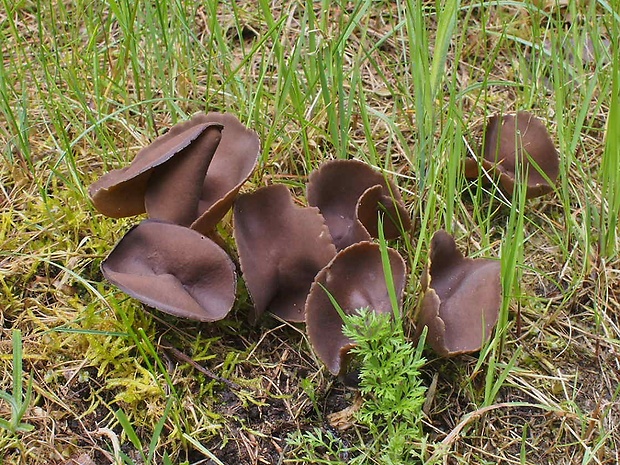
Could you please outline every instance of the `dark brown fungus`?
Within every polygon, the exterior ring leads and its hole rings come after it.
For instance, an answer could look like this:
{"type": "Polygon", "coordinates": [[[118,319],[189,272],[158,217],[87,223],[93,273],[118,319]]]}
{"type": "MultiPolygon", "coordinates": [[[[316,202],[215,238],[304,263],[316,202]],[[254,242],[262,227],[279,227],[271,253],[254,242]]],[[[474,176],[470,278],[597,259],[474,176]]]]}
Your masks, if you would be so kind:
{"type": "Polygon", "coordinates": [[[160,220],[188,227],[193,224],[199,214],[199,203],[205,177],[220,142],[220,130],[211,137],[199,137],[181,152],[162,165],[155,167],[148,182],[148,186],[144,198],[146,211],[150,219],[160,220]]]}
{"type": "Polygon", "coordinates": [[[254,322],[267,310],[289,321],[300,322],[305,320],[304,305],[309,289],[316,274],[332,259],[336,252],[327,227],[317,208],[296,206],[287,187],[283,185],[274,185],[259,189],[253,193],[239,196],[234,205],[234,235],[237,245],[241,268],[246,285],[254,303],[254,312],[250,319],[254,322]]]}
{"type": "MultiPolygon", "coordinates": [[[[107,216],[118,218],[146,213],[145,196],[148,188],[152,185],[150,181],[154,171],[159,168],[157,178],[165,179],[162,173],[166,171],[163,167],[178,153],[180,159],[188,159],[193,168],[199,165],[200,170],[192,173],[193,177],[202,174],[199,186],[202,184],[207,167],[219,142],[222,126],[217,123],[205,121],[202,114],[191,120],[174,126],[164,135],[159,137],[148,146],[139,151],[132,163],[127,167],[107,173],[89,187],[89,194],[97,210],[107,216]]],[[[183,161],[175,162],[174,171],[188,171],[183,161]]],[[[189,192],[186,196],[194,196],[194,188],[181,181],[181,187],[189,192]]],[[[167,196],[155,193],[156,198],[167,198],[168,202],[176,200],[172,195],[167,196]]],[[[175,175],[175,183],[178,187],[179,181],[175,175]]]]}
{"type": "Polygon", "coordinates": [[[384,237],[389,240],[398,238],[401,234],[401,219],[404,230],[409,230],[411,226],[411,220],[400,198],[396,202],[388,195],[386,195],[385,188],[380,185],[376,185],[363,192],[356,206],[356,217],[372,238],[379,238],[379,233],[378,228],[379,224],[377,220],[379,211],[385,213],[383,224],[384,237]]]}
{"type": "MultiPolygon", "coordinates": [[[[499,177],[500,185],[507,195],[512,195],[519,165],[526,178],[527,182],[526,198],[531,198],[547,194],[553,190],[552,184],[556,181],[559,174],[559,155],[543,122],[528,112],[520,111],[515,114],[493,116],[489,119],[485,132],[483,159],[480,161],[483,168],[488,171],[495,172],[499,177]]],[[[477,178],[479,171],[478,164],[472,157],[465,160],[465,176],[469,178],[477,178]]]]}
{"type": "MultiPolygon", "coordinates": [[[[343,321],[331,302],[326,292],[330,293],[345,313],[351,314],[362,308],[369,308],[380,313],[391,313],[392,309],[383,270],[379,245],[369,242],[359,242],[339,252],[329,264],[318,273],[312,286],[306,302],[306,320],[308,337],[317,355],[334,375],[343,374],[346,370],[346,361],[348,352],[354,345],[353,341],[343,335],[342,330],[343,321]]],[[[389,259],[399,304],[401,303],[406,279],[405,264],[401,256],[394,249],[388,249],[389,259]]]]}
{"type": "Polygon", "coordinates": [[[203,234],[209,234],[230,208],[242,184],[249,178],[257,163],[260,152],[260,143],[256,133],[246,128],[234,115],[226,113],[197,114],[190,121],[173,126],[168,132],[140,151],[129,167],[107,173],[90,187],[89,192],[96,208],[105,215],[115,217],[131,216],[146,212],[150,218],[188,226],[203,234]]]}
{"type": "Polygon", "coordinates": [[[260,151],[260,142],[257,134],[244,126],[234,115],[227,113],[209,113],[203,116],[204,121],[223,125],[222,137],[215,155],[209,167],[206,178],[204,178],[202,192],[198,209],[199,216],[191,227],[204,234],[208,234],[230,209],[241,187],[250,176],[257,164],[260,151]]]}
{"type": "Polygon", "coordinates": [[[146,220],[130,230],[116,246],[102,264],[102,272],[107,279],[129,295],[152,307],[179,317],[202,321],[216,321],[225,317],[231,309],[235,301],[236,279],[233,263],[223,250],[213,242],[196,231],[182,226],[150,220],[146,220]]]}
{"type": "Polygon", "coordinates": [[[325,163],[310,175],[307,191],[308,203],[319,208],[325,219],[336,246],[340,250],[354,243],[368,240],[372,237],[377,237],[377,220],[379,211],[384,211],[384,230],[386,239],[394,239],[400,236],[400,231],[411,229],[411,220],[403,204],[397,187],[380,173],[367,164],[356,160],[336,160],[325,163]]]}
{"type": "Polygon", "coordinates": [[[497,322],[501,301],[500,262],[495,260],[465,258],[457,248],[453,237],[441,229],[435,233],[431,241],[428,265],[422,280],[424,295],[418,315],[416,332],[418,337],[424,327],[428,326],[427,342],[439,355],[448,356],[478,351],[490,337],[497,322]]]}

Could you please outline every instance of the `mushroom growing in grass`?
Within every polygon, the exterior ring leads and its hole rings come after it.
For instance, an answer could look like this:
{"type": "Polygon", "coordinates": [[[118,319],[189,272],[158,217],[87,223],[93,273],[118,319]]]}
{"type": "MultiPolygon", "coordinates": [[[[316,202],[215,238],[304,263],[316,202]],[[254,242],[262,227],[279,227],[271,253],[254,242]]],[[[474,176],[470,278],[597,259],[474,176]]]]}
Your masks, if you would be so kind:
{"type": "Polygon", "coordinates": [[[512,195],[516,180],[524,179],[527,184],[526,197],[531,198],[544,195],[551,192],[559,174],[559,155],[543,122],[528,112],[520,111],[515,114],[501,116],[495,115],[489,118],[485,132],[483,158],[477,161],[472,158],[465,159],[465,177],[472,179],[478,178],[480,169],[478,161],[484,170],[497,174],[501,186],[507,195],[512,195]],[[517,173],[517,169],[524,174],[517,173]]]}
{"type": "Polygon", "coordinates": [[[294,204],[290,191],[283,185],[273,185],[256,190],[252,193],[239,196],[234,205],[234,236],[236,241],[242,273],[249,293],[254,303],[254,311],[250,318],[254,324],[266,310],[288,321],[297,322],[305,321],[304,305],[308,292],[316,274],[333,258],[336,253],[329,231],[318,209],[313,207],[302,207],[294,204]]]}
{"type": "MultiPolygon", "coordinates": [[[[343,320],[329,298],[328,292],[346,314],[352,314],[362,308],[368,308],[380,313],[393,313],[383,269],[380,246],[370,242],[359,242],[339,252],[328,265],[319,272],[312,285],[306,303],[306,321],[309,340],[315,352],[333,375],[345,375],[348,351],[354,346],[354,342],[342,333],[343,320]]],[[[405,264],[401,256],[394,249],[388,249],[390,268],[399,305],[401,304],[406,280],[405,264]]]]}
{"type": "MultiPolygon", "coordinates": [[[[196,188],[200,189],[209,164],[221,139],[222,125],[207,121],[201,115],[187,122],[176,125],[165,134],[159,137],[148,146],[139,151],[131,164],[127,167],[108,172],[89,187],[89,194],[97,210],[107,216],[117,218],[138,215],[146,212],[145,198],[148,190],[154,191],[161,190],[157,184],[166,181],[166,172],[172,171],[171,177],[175,180],[171,187],[176,191],[163,196],[163,200],[176,200],[175,195],[177,188],[184,191],[182,198],[195,197],[196,188]],[[182,175],[189,174],[191,179],[177,179],[176,172],[182,175]],[[170,166],[170,161],[175,158],[180,159],[170,166]],[[189,167],[183,166],[188,161],[189,167]],[[197,175],[200,179],[196,180],[197,175]]],[[[178,208],[185,208],[186,199],[178,208]]],[[[155,191],[155,198],[161,196],[155,191]]]]}
{"type": "Polygon", "coordinates": [[[257,134],[248,129],[232,114],[209,113],[195,115],[191,120],[172,127],[167,133],[139,152],[129,167],[109,172],[90,186],[89,193],[96,208],[105,215],[113,217],[131,216],[146,212],[149,218],[187,226],[204,234],[209,234],[230,208],[241,186],[250,176],[256,165],[260,151],[260,143],[257,134]]]}
{"type": "Polygon", "coordinates": [[[178,225],[151,220],[146,220],[133,228],[125,235],[102,264],[102,272],[107,279],[129,295],[148,305],[175,316],[202,321],[215,321],[224,318],[230,311],[235,301],[236,281],[234,265],[226,253],[210,239],[191,229],[178,225]]]}
{"type": "Polygon", "coordinates": [[[453,237],[442,229],[435,233],[431,241],[428,265],[422,280],[424,295],[418,314],[415,334],[420,335],[424,327],[429,327],[426,340],[439,355],[448,356],[478,351],[490,337],[497,322],[502,298],[500,277],[501,273],[501,266],[498,260],[465,258],[457,248],[453,237]]]}
{"type": "Polygon", "coordinates": [[[199,201],[197,218],[191,227],[204,234],[214,229],[216,225],[230,209],[242,185],[246,182],[253,172],[257,164],[261,149],[258,135],[253,131],[247,128],[233,115],[229,113],[211,113],[204,116],[204,120],[223,125],[222,137],[215,155],[203,180],[202,193],[199,201]]]}
{"type": "Polygon", "coordinates": [[[386,239],[394,239],[400,236],[402,231],[411,229],[411,220],[404,206],[398,189],[392,181],[388,180],[380,173],[367,164],[356,160],[334,160],[322,164],[320,168],[310,175],[307,190],[308,204],[319,208],[325,219],[337,249],[341,250],[357,242],[369,240],[377,235],[378,212],[384,212],[384,231],[386,239]]]}

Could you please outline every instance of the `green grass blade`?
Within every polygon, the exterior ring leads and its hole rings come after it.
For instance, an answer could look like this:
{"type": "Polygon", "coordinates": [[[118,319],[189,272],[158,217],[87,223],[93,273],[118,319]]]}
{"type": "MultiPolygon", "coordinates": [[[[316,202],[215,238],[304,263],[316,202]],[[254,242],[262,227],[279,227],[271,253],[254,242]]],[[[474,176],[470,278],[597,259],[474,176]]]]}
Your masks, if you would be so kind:
{"type": "Polygon", "coordinates": [[[460,8],[460,0],[446,0],[440,5],[438,5],[438,22],[436,36],[430,73],[430,88],[432,99],[436,98],[446,72],[445,68],[448,57],[448,52],[452,39],[457,20],[457,16],[460,8]]]}
{"type": "Polygon", "coordinates": [[[115,416],[123,429],[123,430],[141,457],[144,462],[147,463],[146,458],[142,449],[142,444],[133,426],[131,421],[122,409],[115,410],[115,416]]]}
{"type": "Polygon", "coordinates": [[[401,309],[398,301],[391,264],[389,256],[387,243],[384,236],[383,225],[383,215],[380,211],[378,214],[378,227],[379,243],[382,265],[385,281],[394,317],[398,323],[399,327],[401,327],[402,319],[401,309]]]}
{"type": "Polygon", "coordinates": [[[202,445],[199,441],[185,433],[183,433],[183,437],[193,445],[197,450],[203,454],[213,462],[217,465],[226,465],[218,459],[211,451],[202,445]]]}
{"type": "Polygon", "coordinates": [[[157,423],[153,431],[153,434],[149,446],[147,458],[147,463],[151,464],[156,450],[157,444],[161,436],[164,427],[173,404],[174,397],[169,397],[165,408],[161,418],[157,423]]]}
{"type": "Polygon", "coordinates": [[[335,298],[331,293],[322,283],[318,283],[319,285],[323,290],[325,292],[334,308],[337,312],[342,320],[345,321],[347,316],[347,315],[335,298]]]}
{"type": "Polygon", "coordinates": [[[613,60],[613,64],[611,92],[611,96],[603,156],[600,173],[602,179],[601,230],[600,247],[602,255],[607,259],[611,260],[618,255],[620,246],[620,234],[619,230],[620,212],[620,132],[617,128],[620,128],[620,46],[617,42],[613,60]]]}
{"type": "Polygon", "coordinates": [[[8,403],[11,408],[12,412],[15,412],[19,410],[19,406],[15,398],[10,394],[4,391],[0,390],[0,399],[3,400],[8,403]]]}
{"type": "Polygon", "coordinates": [[[22,349],[22,336],[20,330],[13,330],[13,360],[14,358],[13,367],[13,397],[18,411],[21,409],[23,397],[22,389],[23,385],[22,370],[22,360],[23,356],[22,349]]]}

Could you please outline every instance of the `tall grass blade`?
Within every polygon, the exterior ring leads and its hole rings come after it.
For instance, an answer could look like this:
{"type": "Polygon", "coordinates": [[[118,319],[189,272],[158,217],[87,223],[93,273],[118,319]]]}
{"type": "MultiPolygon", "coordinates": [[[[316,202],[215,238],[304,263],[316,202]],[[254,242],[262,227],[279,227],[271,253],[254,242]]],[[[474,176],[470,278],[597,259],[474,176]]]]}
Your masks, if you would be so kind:
{"type": "Polygon", "coordinates": [[[402,324],[402,316],[399,304],[392,272],[391,264],[390,262],[387,243],[384,236],[383,223],[383,215],[380,211],[378,214],[378,226],[379,244],[383,271],[387,289],[394,316],[399,326],[402,324]]]}
{"type": "Polygon", "coordinates": [[[620,128],[620,44],[616,43],[613,60],[611,99],[608,118],[604,149],[600,173],[602,180],[600,243],[600,251],[604,258],[610,260],[618,256],[620,244],[619,222],[620,218],[620,132],[618,128],[620,128]]]}
{"type": "Polygon", "coordinates": [[[35,426],[21,422],[29,406],[32,395],[32,377],[29,380],[25,395],[23,392],[23,368],[22,364],[23,358],[23,354],[21,330],[15,329],[13,332],[12,344],[13,354],[13,390],[12,395],[0,389],[0,398],[8,403],[11,408],[11,420],[0,419],[0,428],[4,428],[12,433],[32,431],[35,426]]]}
{"type": "Polygon", "coordinates": [[[162,416],[155,426],[149,447],[147,458],[147,463],[152,463],[153,458],[156,450],[157,444],[161,436],[164,427],[173,404],[174,397],[170,396],[168,400],[162,416]]]}
{"type": "Polygon", "coordinates": [[[445,68],[448,56],[449,47],[452,41],[453,35],[457,20],[457,15],[460,8],[460,0],[444,0],[438,7],[438,23],[430,73],[430,86],[431,96],[433,100],[437,98],[445,73],[445,68]]]}

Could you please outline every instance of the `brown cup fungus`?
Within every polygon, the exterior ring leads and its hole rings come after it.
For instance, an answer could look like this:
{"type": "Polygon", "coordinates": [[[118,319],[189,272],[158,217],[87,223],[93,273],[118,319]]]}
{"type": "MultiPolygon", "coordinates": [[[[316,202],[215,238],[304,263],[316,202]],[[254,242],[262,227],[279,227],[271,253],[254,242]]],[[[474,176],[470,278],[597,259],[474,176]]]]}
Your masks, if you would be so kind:
{"type": "MultiPolygon", "coordinates": [[[[203,177],[220,141],[222,127],[218,124],[201,121],[197,117],[189,121],[176,125],[165,134],[159,137],[148,146],[139,151],[131,164],[127,167],[108,172],[89,187],[89,194],[95,207],[98,211],[109,217],[117,218],[138,215],[146,212],[145,197],[149,188],[154,189],[151,179],[156,169],[159,171],[154,182],[162,178],[171,159],[176,156],[182,159],[189,159],[190,163],[202,163],[195,158],[202,158],[203,169],[201,171],[203,177]]],[[[181,163],[177,162],[172,170],[178,171],[181,163]]],[[[194,186],[189,186],[191,191],[194,186]]]]}
{"type": "Polygon", "coordinates": [[[189,121],[178,124],[138,153],[129,167],[109,172],[90,186],[89,193],[97,210],[106,215],[117,218],[147,213],[150,219],[161,220],[190,227],[204,234],[209,234],[230,208],[241,186],[251,174],[257,162],[260,151],[260,143],[256,134],[245,127],[231,114],[210,113],[196,115],[189,121]]]}
{"type": "Polygon", "coordinates": [[[222,319],[227,315],[235,301],[236,283],[236,276],[233,263],[224,251],[211,240],[197,232],[182,226],[151,220],[146,220],[133,228],[125,235],[102,264],[102,272],[107,279],[129,295],[148,305],[175,316],[202,321],[213,321],[222,319]]]}
{"type": "MultiPolygon", "coordinates": [[[[331,373],[335,375],[343,374],[346,370],[348,352],[354,346],[354,342],[342,334],[343,321],[331,301],[327,293],[331,295],[346,314],[352,314],[362,308],[368,308],[380,313],[392,313],[392,309],[383,269],[379,245],[371,242],[359,242],[339,252],[326,267],[319,272],[312,285],[306,303],[306,314],[307,334],[316,354],[323,362],[331,373]]],[[[401,304],[406,280],[405,273],[405,264],[401,256],[394,249],[388,249],[389,260],[399,305],[401,304]]]]}
{"type": "Polygon", "coordinates": [[[495,260],[465,258],[457,248],[453,237],[441,229],[435,233],[431,241],[428,265],[422,280],[424,296],[418,313],[416,335],[420,335],[424,327],[428,327],[426,341],[438,355],[449,356],[478,351],[491,336],[498,319],[502,299],[500,275],[501,267],[500,262],[495,260]]]}
{"type": "Polygon", "coordinates": [[[223,250],[203,235],[212,234],[216,225],[230,208],[241,186],[251,174],[257,162],[260,151],[258,135],[243,126],[232,114],[209,113],[196,115],[189,121],[176,125],[139,152],[128,167],[107,173],[90,186],[89,193],[94,205],[103,214],[117,218],[147,213],[150,219],[131,230],[118,244],[101,266],[106,278],[130,295],[149,305],[177,316],[204,321],[213,321],[223,318],[230,310],[235,300],[236,278],[232,262],[223,250]]]}
{"type": "Polygon", "coordinates": [[[249,293],[254,303],[254,312],[249,318],[255,323],[265,311],[269,311],[288,321],[301,322],[305,320],[304,304],[315,275],[337,254],[327,227],[317,208],[296,206],[287,187],[283,185],[274,185],[256,190],[252,193],[239,196],[234,207],[234,236],[236,241],[242,273],[249,293]]]}
{"type": "Polygon", "coordinates": [[[483,158],[477,161],[472,158],[465,159],[465,177],[472,179],[478,178],[479,172],[479,161],[482,169],[498,176],[501,188],[507,195],[511,196],[517,179],[525,179],[527,184],[526,197],[531,198],[544,195],[551,192],[559,174],[559,155],[543,122],[528,112],[520,111],[515,114],[511,114],[502,116],[496,115],[489,118],[485,132],[483,158]],[[517,174],[517,170],[521,170],[522,175],[517,174]]]}
{"type": "Polygon", "coordinates": [[[212,230],[230,209],[241,187],[252,174],[257,164],[261,149],[258,135],[253,131],[247,128],[233,115],[229,113],[211,113],[203,115],[203,120],[223,125],[222,137],[215,155],[203,180],[202,191],[198,207],[198,216],[191,227],[204,234],[212,230]]]}
{"type": "Polygon", "coordinates": [[[367,164],[356,160],[336,160],[324,163],[310,175],[307,190],[308,204],[319,208],[325,219],[337,249],[341,250],[356,242],[365,241],[378,237],[378,212],[384,212],[384,231],[386,239],[394,239],[400,236],[401,232],[411,229],[411,220],[405,208],[397,187],[380,173],[367,164]]]}

